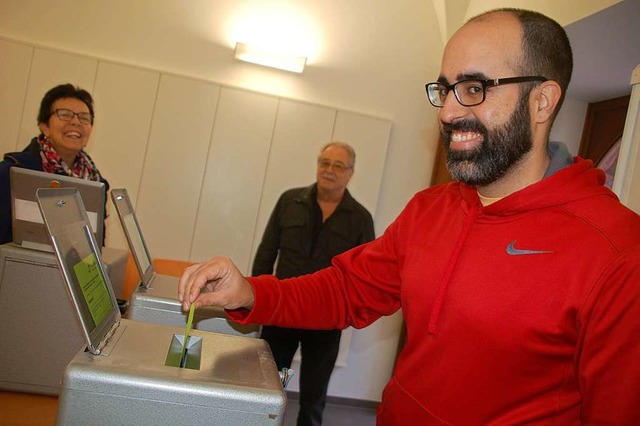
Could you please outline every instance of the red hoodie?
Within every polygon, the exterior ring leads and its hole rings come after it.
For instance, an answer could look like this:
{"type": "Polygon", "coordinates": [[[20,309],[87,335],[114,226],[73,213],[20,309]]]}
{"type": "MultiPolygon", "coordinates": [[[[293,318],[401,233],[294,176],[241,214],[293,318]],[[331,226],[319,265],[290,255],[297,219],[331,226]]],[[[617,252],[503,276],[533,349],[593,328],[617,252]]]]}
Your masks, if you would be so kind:
{"type": "Polygon", "coordinates": [[[380,238],[334,258],[332,267],[307,276],[280,281],[269,275],[249,279],[255,291],[255,308],[230,312],[232,318],[247,323],[271,324],[287,327],[326,328],[364,327],[402,307],[407,329],[407,342],[398,359],[394,375],[384,391],[378,413],[379,425],[501,425],[522,424],[585,425],[589,424],[640,425],[640,217],[620,204],[615,195],[604,186],[604,173],[578,157],[576,163],[485,208],[480,203],[475,189],[456,182],[419,192],[380,238]]]}

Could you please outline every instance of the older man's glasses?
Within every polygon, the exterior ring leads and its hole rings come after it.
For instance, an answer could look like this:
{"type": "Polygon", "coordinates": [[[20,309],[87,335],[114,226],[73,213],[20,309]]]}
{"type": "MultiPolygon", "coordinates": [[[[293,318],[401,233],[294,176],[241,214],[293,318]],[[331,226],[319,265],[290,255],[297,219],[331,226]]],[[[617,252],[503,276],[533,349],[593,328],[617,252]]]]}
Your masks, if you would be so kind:
{"type": "Polygon", "coordinates": [[[352,167],[345,164],[339,161],[333,162],[327,159],[319,158],[317,162],[318,167],[322,169],[331,169],[339,173],[342,173],[352,168],[352,167]]]}
{"type": "Polygon", "coordinates": [[[455,97],[460,104],[464,106],[475,106],[480,104],[485,101],[487,88],[506,84],[529,82],[537,81],[542,82],[547,81],[546,77],[538,76],[525,76],[523,77],[516,77],[484,80],[476,79],[462,80],[450,85],[445,84],[441,82],[434,82],[426,84],[426,90],[430,103],[435,107],[440,108],[444,106],[448,93],[453,90],[455,97]]]}
{"type": "Polygon", "coordinates": [[[85,125],[92,124],[93,120],[92,114],[88,112],[81,112],[77,113],[73,111],[68,109],[61,108],[59,109],[55,109],[50,115],[55,114],[60,120],[64,121],[69,122],[73,120],[74,116],[77,116],[80,123],[85,125]]]}

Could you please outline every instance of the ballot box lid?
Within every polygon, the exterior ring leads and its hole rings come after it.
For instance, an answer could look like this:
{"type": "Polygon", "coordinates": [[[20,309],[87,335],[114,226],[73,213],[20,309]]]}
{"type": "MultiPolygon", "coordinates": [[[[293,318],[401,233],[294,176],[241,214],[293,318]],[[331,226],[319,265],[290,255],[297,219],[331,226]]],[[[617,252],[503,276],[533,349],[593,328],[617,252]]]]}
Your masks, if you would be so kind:
{"type": "Polygon", "coordinates": [[[141,278],[142,287],[149,288],[155,273],[152,258],[148,249],[134,209],[129,197],[126,189],[122,188],[118,188],[111,191],[111,197],[124,232],[133,258],[141,278]]]}
{"type": "Polygon", "coordinates": [[[87,347],[93,354],[99,354],[120,321],[120,314],[116,298],[105,267],[80,194],[78,188],[67,188],[49,189],[41,188],[36,191],[36,198],[50,238],[68,295],[76,312],[87,347]]]}
{"type": "Polygon", "coordinates": [[[99,243],[103,242],[104,222],[104,209],[106,198],[106,187],[104,183],[90,180],[16,167],[12,167],[10,171],[11,200],[12,214],[12,234],[14,242],[26,248],[37,249],[52,252],[50,241],[37,204],[36,191],[40,188],[49,188],[72,187],[78,188],[87,212],[92,229],[99,243]]]}

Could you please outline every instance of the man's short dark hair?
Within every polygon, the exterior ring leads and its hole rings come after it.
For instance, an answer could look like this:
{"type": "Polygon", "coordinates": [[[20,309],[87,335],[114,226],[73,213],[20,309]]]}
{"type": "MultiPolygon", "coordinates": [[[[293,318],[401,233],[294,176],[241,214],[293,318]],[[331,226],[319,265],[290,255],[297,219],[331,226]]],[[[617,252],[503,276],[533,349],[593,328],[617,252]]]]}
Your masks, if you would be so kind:
{"type": "MultiPolygon", "coordinates": [[[[573,63],[572,49],[567,35],[563,27],[556,21],[538,12],[514,8],[501,8],[484,13],[473,18],[469,22],[479,20],[488,15],[495,13],[503,12],[511,14],[518,19],[522,26],[522,46],[523,50],[522,63],[518,64],[522,75],[539,75],[555,81],[560,85],[562,93],[554,114],[554,118],[562,104],[572,75],[573,63]]],[[[534,85],[540,83],[529,83],[528,92],[534,85]]]]}
{"type": "Polygon", "coordinates": [[[68,83],[56,86],[49,90],[44,96],[41,102],[37,120],[38,124],[48,124],[52,111],[52,106],[58,99],[69,98],[74,98],[80,100],[87,106],[92,117],[92,125],[94,116],[93,99],[90,93],[85,90],[68,83]]]}

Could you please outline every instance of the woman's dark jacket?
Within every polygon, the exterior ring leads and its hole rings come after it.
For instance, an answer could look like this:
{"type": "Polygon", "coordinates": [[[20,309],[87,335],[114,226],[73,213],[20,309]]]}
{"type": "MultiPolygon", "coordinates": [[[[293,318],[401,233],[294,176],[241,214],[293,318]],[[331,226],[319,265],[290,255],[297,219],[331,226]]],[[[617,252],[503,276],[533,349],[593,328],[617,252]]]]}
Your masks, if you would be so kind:
{"type": "MultiPolygon", "coordinates": [[[[0,163],[0,244],[4,244],[12,241],[12,211],[10,189],[10,168],[14,166],[39,171],[43,171],[39,147],[35,137],[23,151],[19,152],[8,153],[4,155],[4,159],[0,163]]],[[[107,192],[109,188],[109,183],[101,176],[101,182],[105,183],[107,192]]],[[[106,217],[106,198],[105,200],[105,219],[106,217]]],[[[104,244],[104,241],[100,243],[104,244]]]]}

